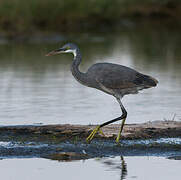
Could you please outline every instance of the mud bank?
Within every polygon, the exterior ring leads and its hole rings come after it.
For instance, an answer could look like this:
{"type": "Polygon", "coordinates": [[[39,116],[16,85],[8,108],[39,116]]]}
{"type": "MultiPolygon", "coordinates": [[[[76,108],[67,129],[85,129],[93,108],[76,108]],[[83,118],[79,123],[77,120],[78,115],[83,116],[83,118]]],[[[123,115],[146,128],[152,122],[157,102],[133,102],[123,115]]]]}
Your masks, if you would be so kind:
{"type": "Polygon", "coordinates": [[[157,121],[141,124],[133,124],[125,125],[124,131],[121,138],[120,144],[115,144],[115,139],[120,126],[121,125],[111,125],[103,128],[104,136],[97,134],[96,136],[90,144],[86,143],[85,139],[96,125],[91,125],[87,126],[83,125],[70,125],[66,124],[62,125],[22,126],[6,126],[0,127],[0,158],[27,157],[41,157],[56,160],[67,160],[65,161],[84,159],[107,156],[133,156],[137,155],[142,156],[148,155],[172,157],[181,156],[181,122],[171,121],[157,121]]]}
{"type": "MultiPolygon", "coordinates": [[[[97,125],[79,125],[61,124],[59,125],[34,125],[2,126],[0,128],[0,140],[10,140],[37,141],[41,142],[49,140],[57,142],[71,141],[80,140],[84,141],[89,134],[97,125]]],[[[128,140],[144,139],[157,138],[162,138],[181,137],[181,122],[173,121],[156,121],[152,122],[149,122],[141,124],[125,124],[121,139],[123,140],[127,139],[128,140]]],[[[120,126],[119,124],[109,125],[102,128],[105,136],[97,133],[94,139],[99,140],[104,140],[108,139],[110,140],[114,140],[119,130],[120,126]]]]}

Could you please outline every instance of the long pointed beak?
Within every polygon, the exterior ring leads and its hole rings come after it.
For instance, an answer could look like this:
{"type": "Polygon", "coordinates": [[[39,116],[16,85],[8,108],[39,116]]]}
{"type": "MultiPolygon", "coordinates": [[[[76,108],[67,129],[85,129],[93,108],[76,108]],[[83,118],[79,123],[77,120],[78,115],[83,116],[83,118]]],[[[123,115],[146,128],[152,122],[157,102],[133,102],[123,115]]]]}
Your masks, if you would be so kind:
{"type": "Polygon", "coordinates": [[[50,56],[55,55],[61,53],[62,53],[66,50],[64,48],[60,48],[56,50],[54,50],[45,55],[46,56],[50,56]]]}

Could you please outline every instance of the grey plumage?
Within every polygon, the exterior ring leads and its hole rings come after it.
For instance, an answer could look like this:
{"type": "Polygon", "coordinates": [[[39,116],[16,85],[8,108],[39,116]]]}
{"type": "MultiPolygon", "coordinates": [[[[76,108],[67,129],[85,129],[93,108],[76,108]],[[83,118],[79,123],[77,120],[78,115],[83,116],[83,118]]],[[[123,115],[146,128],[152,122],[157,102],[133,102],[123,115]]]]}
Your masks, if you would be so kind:
{"type": "Polygon", "coordinates": [[[158,81],[149,76],[142,74],[138,72],[133,69],[121,65],[109,63],[97,63],[99,64],[95,64],[89,68],[86,74],[87,77],[94,81],[93,86],[93,87],[101,90],[106,91],[105,89],[109,90],[108,91],[107,93],[117,96],[123,97],[124,95],[132,93],[138,93],[139,90],[156,86],[157,82],[158,81]]]}
{"type": "Polygon", "coordinates": [[[106,93],[114,96],[117,100],[120,105],[122,111],[122,115],[119,117],[109,121],[102,124],[96,128],[94,130],[87,139],[87,141],[90,141],[94,136],[97,131],[100,131],[100,128],[106,125],[114,122],[119,120],[123,120],[118,136],[116,140],[118,143],[119,141],[120,135],[122,131],[126,117],[127,117],[127,113],[124,107],[121,102],[121,98],[125,95],[130,94],[135,94],[139,92],[140,90],[148,88],[154,87],[157,85],[158,81],[152,77],[147,75],[142,74],[135,70],[128,67],[116,64],[108,63],[98,63],[91,66],[86,73],[84,73],[79,70],[79,66],[81,62],[81,54],[79,49],[75,44],[69,43],[68,43],[61,48],[51,52],[46,56],[48,56],[61,53],[73,53],[74,55],[74,59],[71,68],[72,75],[74,76],[77,81],[86,86],[98,89],[106,93]]]}

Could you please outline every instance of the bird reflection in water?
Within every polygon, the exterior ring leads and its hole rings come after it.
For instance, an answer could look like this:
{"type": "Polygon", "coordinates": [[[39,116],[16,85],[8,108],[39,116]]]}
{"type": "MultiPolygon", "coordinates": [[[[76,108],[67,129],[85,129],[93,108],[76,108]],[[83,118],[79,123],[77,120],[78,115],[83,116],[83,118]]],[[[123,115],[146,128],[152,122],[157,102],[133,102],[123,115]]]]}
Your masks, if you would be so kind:
{"type": "Polygon", "coordinates": [[[127,171],[127,165],[123,157],[124,156],[120,156],[120,161],[116,161],[118,160],[114,158],[104,159],[104,158],[100,160],[105,164],[105,165],[109,167],[109,171],[110,169],[115,171],[120,170],[120,180],[122,180],[126,178],[128,172],[127,171]]]}

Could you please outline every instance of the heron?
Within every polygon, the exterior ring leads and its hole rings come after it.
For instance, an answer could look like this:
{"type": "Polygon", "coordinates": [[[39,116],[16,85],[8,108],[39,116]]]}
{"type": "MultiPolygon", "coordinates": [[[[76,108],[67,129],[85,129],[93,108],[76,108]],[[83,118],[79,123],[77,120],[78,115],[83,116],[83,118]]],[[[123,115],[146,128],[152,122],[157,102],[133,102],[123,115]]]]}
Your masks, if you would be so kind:
{"type": "Polygon", "coordinates": [[[110,63],[97,63],[92,65],[85,73],[80,71],[79,68],[82,58],[81,53],[79,48],[76,44],[72,43],[68,43],[63,46],[46,54],[46,56],[50,56],[62,53],[72,53],[74,57],[72,62],[71,69],[72,74],[77,81],[83,85],[100,90],[107,94],[111,95],[116,98],[120,106],[122,112],[121,116],[98,125],[94,128],[90,134],[86,139],[87,142],[90,142],[97,132],[103,134],[103,133],[101,128],[109,124],[122,120],[121,124],[116,140],[117,143],[119,143],[120,138],[127,116],[127,112],[121,101],[124,96],[130,94],[137,94],[141,90],[157,86],[158,81],[154,78],[148,75],[143,74],[131,68],[122,65],[110,63]]]}

